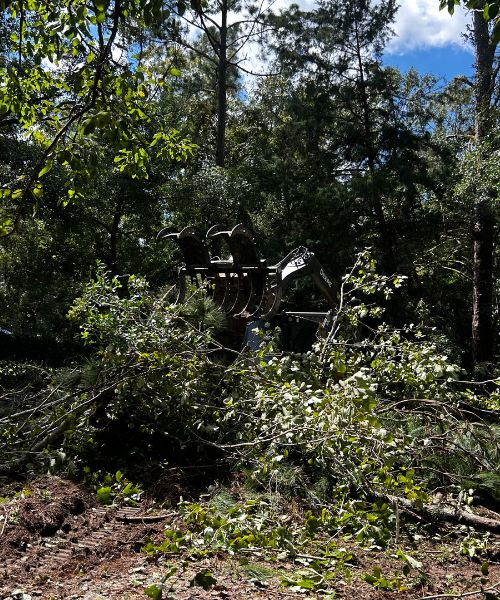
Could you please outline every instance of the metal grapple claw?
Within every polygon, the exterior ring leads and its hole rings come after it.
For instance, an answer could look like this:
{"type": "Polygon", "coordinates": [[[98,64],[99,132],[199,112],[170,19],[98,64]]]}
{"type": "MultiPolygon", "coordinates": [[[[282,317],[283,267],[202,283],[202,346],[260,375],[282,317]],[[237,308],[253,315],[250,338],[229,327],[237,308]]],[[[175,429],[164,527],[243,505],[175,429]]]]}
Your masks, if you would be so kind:
{"type": "Polygon", "coordinates": [[[176,242],[183,255],[184,261],[184,265],[178,269],[178,279],[176,304],[184,301],[187,287],[186,282],[188,276],[192,283],[198,286],[206,281],[210,270],[210,255],[204,240],[198,234],[194,227],[186,227],[179,232],[174,229],[168,227],[163,229],[157,234],[156,239],[171,239],[176,242]]]}
{"type": "MultiPolygon", "coordinates": [[[[303,247],[295,249],[274,266],[268,266],[266,261],[260,257],[251,231],[241,223],[230,230],[218,224],[209,229],[204,239],[192,227],[187,227],[178,232],[169,228],[162,229],[157,235],[157,239],[169,238],[176,242],[183,254],[185,263],[178,271],[179,278],[178,287],[179,292],[177,301],[181,302],[185,297],[187,277],[197,285],[205,282],[213,298],[227,316],[243,319],[271,319],[278,314],[282,298],[290,283],[297,278],[310,275],[322,293],[331,308],[337,304],[332,284],[314,254],[303,247]],[[222,241],[229,250],[230,258],[211,257],[208,245],[209,241],[222,241]]],[[[292,313],[298,315],[312,315],[317,313],[292,313]]]]}
{"type": "Polygon", "coordinates": [[[203,239],[197,233],[195,227],[186,227],[179,232],[166,227],[157,234],[157,239],[171,238],[177,243],[182,252],[187,269],[198,268],[209,268],[210,262],[210,257],[208,249],[203,239]]]}
{"type": "Polygon", "coordinates": [[[207,233],[207,238],[222,237],[227,244],[229,248],[234,266],[252,266],[256,267],[260,265],[261,261],[258,255],[257,249],[251,233],[244,225],[240,224],[235,226],[232,230],[225,230],[220,226],[215,226],[209,229],[207,233]]]}

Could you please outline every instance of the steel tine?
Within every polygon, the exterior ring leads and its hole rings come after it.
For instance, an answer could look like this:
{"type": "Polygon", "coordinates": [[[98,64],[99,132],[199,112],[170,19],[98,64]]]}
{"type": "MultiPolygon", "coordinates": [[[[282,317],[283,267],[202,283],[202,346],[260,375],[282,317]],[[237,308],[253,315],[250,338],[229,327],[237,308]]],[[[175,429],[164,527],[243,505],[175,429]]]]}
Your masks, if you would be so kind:
{"type": "Polygon", "coordinates": [[[233,316],[238,316],[248,303],[248,283],[249,277],[244,273],[240,273],[236,275],[237,283],[237,295],[234,302],[232,307],[229,309],[229,313],[233,316]]]}
{"type": "Polygon", "coordinates": [[[225,274],[215,274],[212,280],[213,288],[213,293],[212,291],[214,301],[222,311],[224,305],[227,294],[227,277],[222,276],[225,274]]]}
{"type": "Polygon", "coordinates": [[[226,273],[227,281],[227,293],[224,299],[223,309],[228,315],[230,309],[234,304],[236,302],[239,291],[238,286],[238,276],[232,273],[226,273]]]}
{"type": "Polygon", "coordinates": [[[216,236],[224,232],[225,229],[223,225],[217,224],[212,226],[208,229],[208,230],[206,234],[206,239],[208,239],[216,236]]]}
{"type": "Polygon", "coordinates": [[[176,240],[183,252],[187,267],[192,267],[199,266],[208,268],[210,263],[210,257],[208,249],[204,241],[197,233],[194,227],[186,227],[177,236],[176,240]]]}
{"type": "Polygon", "coordinates": [[[211,251],[215,250],[216,255],[213,259],[213,251],[211,254],[211,261],[213,265],[217,260],[222,260],[222,238],[221,234],[224,234],[225,227],[219,224],[216,224],[209,228],[207,232],[205,237],[207,244],[211,251]],[[211,242],[210,247],[209,242],[211,242]]]}
{"type": "MultiPolygon", "coordinates": [[[[245,273],[243,279],[244,294],[241,298],[239,309],[235,316],[245,318],[249,317],[253,311],[257,308],[256,303],[256,297],[260,301],[261,295],[258,294],[258,287],[256,286],[257,278],[256,273],[245,273]]],[[[260,282],[262,280],[262,273],[258,274],[260,282]]]]}
{"type": "Polygon", "coordinates": [[[243,283],[245,290],[245,294],[243,298],[244,302],[240,303],[240,308],[238,312],[236,312],[234,316],[239,318],[240,317],[246,318],[249,314],[249,308],[253,300],[255,293],[253,279],[253,274],[249,273],[245,274],[243,283]]]}
{"type": "Polygon", "coordinates": [[[242,224],[238,224],[230,231],[227,239],[235,265],[246,266],[257,266],[260,264],[260,260],[252,233],[242,224]]]}
{"type": "MultiPolygon", "coordinates": [[[[180,267],[177,271],[177,293],[176,297],[174,301],[174,305],[181,304],[185,300],[187,288],[186,283],[186,278],[188,275],[188,273],[184,267],[180,267]]],[[[158,232],[156,236],[156,240],[160,240],[168,238],[173,238],[176,242],[179,234],[179,233],[175,228],[169,227],[165,227],[158,232]]]]}
{"type": "Polygon", "coordinates": [[[246,318],[252,316],[260,304],[262,296],[263,286],[263,280],[265,276],[263,273],[249,273],[247,277],[247,283],[248,295],[246,304],[236,316],[246,318]]]}
{"type": "Polygon", "coordinates": [[[178,269],[177,277],[178,275],[177,290],[177,296],[174,302],[174,306],[181,303],[184,302],[186,295],[186,278],[187,274],[186,269],[182,267],[178,269]]]}
{"type": "Polygon", "coordinates": [[[174,228],[170,227],[165,227],[158,232],[156,236],[156,240],[159,240],[164,239],[168,237],[174,237],[178,236],[179,232],[174,228]]]}
{"type": "Polygon", "coordinates": [[[213,225],[207,232],[206,236],[207,238],[211,238],[219,236],[229,236],[231,232],[231,230],[227,230],[223,225],[213,225]]]}
{"type": "Polygon", "coordinates": [[[233,260],[231,249],[228,243],[230,231],[226,230],[225,226],[219,225],[213,225],[208,231],[206,237],[208,241],[208,239],[213,240],[213,242],[216,246],[218,252],[221,253],[221,259],[223,251],[222,248],[222,243],[224,243],[228,250],[228,252],[231,256],[231,260],[225,259],[230,265],[233,260]]]}
{"type": "Polygon", "coordinates": [[[251,317],[260,317],[261,310],[264,306],[266,302],[266,298],[268,294],[269,282],[269,277],[267,273],[261,281],[259,281],[258,286],[256,292],[256,303],[254,311],[251,313],[251,317]]]}
{"type": "Polygon", "coordinates": [[[262,319],[269,319],[273,318],[276,314],[278,310],[281,303],[282,297],[282,290],[280,286],[276,286],[270,289],[270,293],[268,297],[268,301],[263,308],[267,312],[263,312],[261,316],[262,319]]]}
{"type": "Polygon", "coordinates": [[[210,255],[205,243],[200,237],[194,227],[188,226],[183,229],[179,232],[172,228],[168,227],[164,228],[157,234],[156,239],[163,239],[170,238],[174,240],[182,251],[185,263],[187,268],[202,267],[208,268],[210,263],[210,255]]]}

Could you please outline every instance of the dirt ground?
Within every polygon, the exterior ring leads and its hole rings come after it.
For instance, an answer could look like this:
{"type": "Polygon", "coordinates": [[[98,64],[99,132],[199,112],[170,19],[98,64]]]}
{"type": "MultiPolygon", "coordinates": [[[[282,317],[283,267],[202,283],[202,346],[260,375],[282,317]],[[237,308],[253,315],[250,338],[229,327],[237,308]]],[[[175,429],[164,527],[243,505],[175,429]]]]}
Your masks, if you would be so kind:
{"type": "MultiPolygon", "coordinates": [[[[87,600],[110,599],[119,600],[146,599],[145,589],[154,584],[160,584],[169,567],[178,566],[178,572],[169,579],[162,598],[239,600],[318,597],[314,594],[294,592],[280,584],[281,576],[298,571],[302,566],[292,561],[269,561],[257,553],[211,555],[199,560],[191,560],[187,557],[146,556],[140,549],[148,538],[159,543],[165,528],[173,519],[173,510],[154,509],[152,503],[142,502],[140,508],[105,508],[98,505],[93,496],[72,482],[53,477],[43,477],[22,486],[11,485],[0,488],[0,496],[4,497],[0,510],[0,600],[72,599],[87,600]],[[216,581],[208,590],[190,585],[195,575],[204,569],[209,569],[216,581]]],[[[363,580],[363,576],[379,566],[385,575],[401,571],[401,562],[393,555],[394,551],[378,552],[352,547],[352,578],[349,582],[340,578],[332,584],[337,598],[366,600],[460,597],[460,593],[469,592],[466,600],[484,598],[484,594],[470,594],[483,586],[488,589],[500,582],[500,537],[490,537],[485,553],[489,563],[488,581],[481,582],[481,568],[484,558],[473,560],[460,554],[457,540],[441,535],[434,540],[429,539],[407,549],[422,562],[421,576],[411,581],[407,591],[385,591],[377,589],[363,580]]],[[[500,595],[500,583],[492,595],[490,600],[500,595]]]]}

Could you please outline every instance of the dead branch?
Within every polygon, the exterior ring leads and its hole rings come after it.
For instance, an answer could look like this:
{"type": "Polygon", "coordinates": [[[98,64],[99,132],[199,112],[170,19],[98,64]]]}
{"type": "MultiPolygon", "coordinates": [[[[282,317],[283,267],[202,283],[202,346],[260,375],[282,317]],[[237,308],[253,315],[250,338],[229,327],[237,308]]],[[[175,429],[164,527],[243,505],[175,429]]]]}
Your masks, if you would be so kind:
{"type": "Polygon", "coordinates": [[[408,499],[390,495],[377,495],[378,498],[412,511],[418,515],[421,515],[433,521],[438,520],[457,524],[464,524],[483,529],[496,533],[500,533],[500,521],[464,511],[457,508],[452,508],[443,506],[428,504],[424,504],[420,506],[416,505],[408,499]]]}

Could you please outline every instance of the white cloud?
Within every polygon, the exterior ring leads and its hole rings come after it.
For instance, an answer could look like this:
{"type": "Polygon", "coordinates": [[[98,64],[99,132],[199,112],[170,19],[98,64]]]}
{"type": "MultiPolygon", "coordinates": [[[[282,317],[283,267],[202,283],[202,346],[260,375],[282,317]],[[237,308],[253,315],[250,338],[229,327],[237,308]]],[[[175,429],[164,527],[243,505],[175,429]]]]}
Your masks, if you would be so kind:
{"type": "Polygon", "coordinates": [[[400,0],[401,4],[396,17],[396,21],[393,26],[395,37],[391,39],[385,51],[390,54],[403,54],[411,50],[454,45],[459,46],[464,46],[463,34],[470,20],[470,15],[461,7],[457,7],[452,17],[446,10],[439,11],[439,0],[400,0]]]}
{"type": "MultiPolygon", "coordinates": [[[[439,0],[399,0],[400,6],[396,15],[396,20],[392,27],[395,35],[388,43],[385,52],[391,54],[403,54],[412,50],[436,47],[453,46],[465,47],[467,45],[463,38],[464,33],[470,20],[470,14],[461,6],[456,7],[454,15],[450,15],[446,9],[439,11],[439,0]]],[[[282,8],[286,8],[293,2],[299,5],[304,10],[310,10],[314,8],[315,0],[271,0],[273,10],[277,11],[282,8]]]]}
{"type": "MultiPolygon", "coordinates": [[[[384,50],[384,54],[402,55],[413,50],[421,50],[442,47],[455,47],[470,48],[463,36],[471,19],[470,13],[461,6],[456,6],[454,15],[450,15],[446,9],[439,11],[439,0],[399,0],[400,5],[394,22],[391,27],[394,33],[384,50]]],[[[243,67],[255,72],[265,72],[267,68],[266,57],[260,56],[258,44],[250,43],[241,52],[239,56],[243,67]]],[[[264,10],[268,9],[277,13],[281,10],[286,9],[292,4],[296,4],[304,11],[316,9],[316,0],[258,0],[264,10]]],[[[238,19],[241,15],[230,15],[230,22],[238,19]]],[[[248,81],[248,77],[244,75],[244,79],[248,81]]],[[[376,3],[380,0],[371,0],[376,3]]]]}

